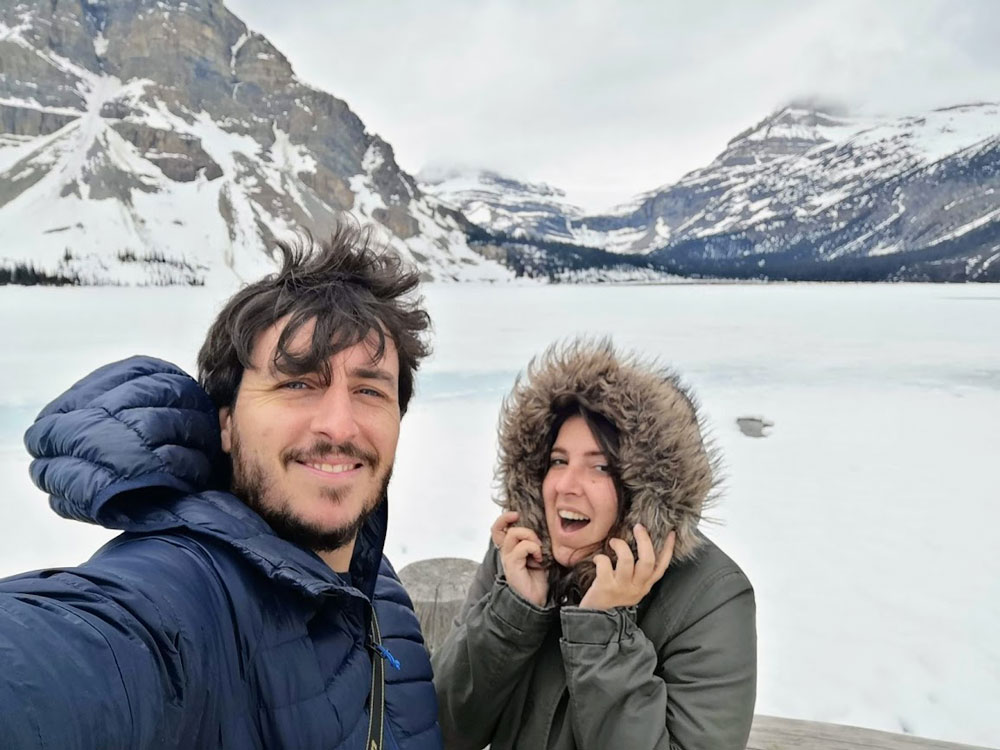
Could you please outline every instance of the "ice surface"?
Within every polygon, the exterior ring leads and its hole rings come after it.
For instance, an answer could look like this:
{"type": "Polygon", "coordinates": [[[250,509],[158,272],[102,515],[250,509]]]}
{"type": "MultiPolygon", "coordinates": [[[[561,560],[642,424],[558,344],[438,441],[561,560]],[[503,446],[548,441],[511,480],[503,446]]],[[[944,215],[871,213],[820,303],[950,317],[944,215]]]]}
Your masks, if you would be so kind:
{"type": "MultiPolygon", "coordinates": [[[[1000,558],[995,551],[1000,508],[995,469],[1000,439],[1000,291],[996,286],[846,285],[493,286],[472,284],[424,288],[435,323],[434,355],[419,372],[416,398],[404,420],[393,485],[388,554],[397,566],[431,556],[481,557],[496,508],[491,502],[497,408],[519,370],[552,340],[578,333],[604,334],[674,365],[699,396],[710,427],[726,458],[726,491],[705,531],[745,568],[757,591],[760,667],[757,712],[872,727],[982,745],[1000,745],[1000,726],[994,717],[1000,689],[1000,558]],[[776,423],[764,440],[742,436],[734,420],[746,414],[760,415],[776,423]]],[[[21,434],[44,403],[94,367],[134,353],[154,354],[191,369],[204,330],[226,294],[218,289],[33,289],[0,287],[5,346],[0,353],[0,467],[6,482],[0,513],[0,574],[83,561],[110,533],[57,518],[29,482],[21,434]]]]}

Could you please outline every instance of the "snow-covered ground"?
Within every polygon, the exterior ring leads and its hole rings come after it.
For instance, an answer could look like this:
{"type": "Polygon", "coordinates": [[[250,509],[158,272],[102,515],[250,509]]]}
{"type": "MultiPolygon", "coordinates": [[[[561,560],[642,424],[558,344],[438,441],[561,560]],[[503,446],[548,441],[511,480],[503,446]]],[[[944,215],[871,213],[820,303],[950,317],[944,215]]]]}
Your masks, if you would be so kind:
{"type": "MultiPolygon", "coordinates": [[[[392,523],[387,549],[397,567],[430,556],[481,557],[496,508],[490,503],[496,409],[518,370],[550,341],[576,333],[613,334],[620,344],[660,356],[679,370],[698,394],[727,466],[726,491],[707,532],[744,566],[757,590],[760,663],[757,712],[866,726],[982,745],[1000,745],[1000,557],[994,547],[1000,515],[996,465],[1000,449],[1000,289],[995,286],[689,285],[618,287],[432,286],[425,289],[435,323],[435,355],[420,372],[417,397],[405,419],[392,493],[392,523]],[[761,415],[776,423],[767,439],[744,438],[734,423],[742,415],[761,415]]],[[[191,369],[202,334],[225,293],[210,289],[28,289],[0,288],[5,347],[0,352],[0,472],[5,486],[0,511],[0,576],[35,567],[79,563],[108,533],[55,517],[28,480],[21,435],[41,405],[95,366],[138,352],[162,356],[191,369]]]]}

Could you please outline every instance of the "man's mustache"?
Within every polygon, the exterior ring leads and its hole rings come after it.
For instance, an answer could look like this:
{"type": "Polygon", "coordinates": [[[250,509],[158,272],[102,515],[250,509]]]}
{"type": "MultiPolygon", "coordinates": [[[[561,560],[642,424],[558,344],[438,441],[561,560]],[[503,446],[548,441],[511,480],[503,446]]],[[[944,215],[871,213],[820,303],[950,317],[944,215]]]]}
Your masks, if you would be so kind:
{"type": "Polygon", "coordinates": [[[370,467],[376,466],[379,460],[378,454],[363,450],[352,442],[347,442],[336,444],[326,441],[321,441],[313,444],[309,449],[289,449],[282,454],[283,464],[287,465],[292,462],[309,463],[317,463],[331,455],[341,456],[355,459],[370,467]]]}

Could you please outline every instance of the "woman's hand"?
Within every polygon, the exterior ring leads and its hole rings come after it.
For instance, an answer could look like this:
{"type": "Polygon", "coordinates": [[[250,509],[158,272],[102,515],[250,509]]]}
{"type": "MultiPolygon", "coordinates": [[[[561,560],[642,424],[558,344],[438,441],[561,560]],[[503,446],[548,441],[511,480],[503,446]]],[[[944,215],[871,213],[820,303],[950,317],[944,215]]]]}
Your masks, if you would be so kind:
{"type": "Polygon", "coordinates": [[[541,567],[542,553],[541,543],[535,532],[523,527],[513,526],[520,514],[515,511],[509,511],[502,514],[491,528],[491,534],[494,545],[500,550],[500,561],[508,585],[522,597],[538,607],[545,607],[548,595],[548,578],[547,571],[541,567]]]}
{"type": "Polygon", "coordinates": [[[596,568],[596,578],[578,606],[593,609],[607,609],[638,604],[665,572],[672,558],[676,535],[673,530],[668,534],[664,547],[657,559],[650,536],[644,526],[637,524],[634,528],[638,557],[636,562],[627,543],[619,538],[610,538],[609,543],[617,555],[617,566],[613,567],[609,555],[599,554],[593,558],[596,568]]]}

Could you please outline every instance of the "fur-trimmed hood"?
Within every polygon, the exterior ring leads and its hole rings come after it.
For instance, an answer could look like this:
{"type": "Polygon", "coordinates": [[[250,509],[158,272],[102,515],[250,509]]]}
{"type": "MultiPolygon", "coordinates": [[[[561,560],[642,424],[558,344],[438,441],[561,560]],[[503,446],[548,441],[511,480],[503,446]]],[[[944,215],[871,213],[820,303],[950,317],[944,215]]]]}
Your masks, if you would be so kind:
{"type": "Polygon", "coordinates": [[[534,530],[542,540],[546,566],[552,562],[541,492],[541,480],[548,467],[548,440],[556,418],[554,405],[573,397],[588,409],[607,417],[619,430],[619,475],[630,503],[625,516],[625,540],[636,550],[631,528],[641,522],[648,530],[658,552],[671,529],[676,530],[675,561],[690,557],[702,540],[696,529],[717,485],[718,463],[716,450],[704,438],[695,402],[673,371],[635,356],[617,353],[609,339],[595,341],[580,339],[554,345],[530,363],[502,405],[499,426],[499,455],[496,474],[500,489],[499,505],[520,512],[519,524],[534,530]]]}

